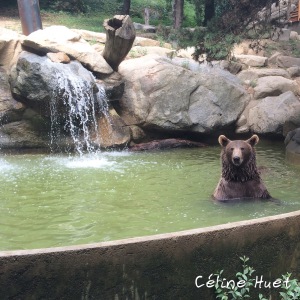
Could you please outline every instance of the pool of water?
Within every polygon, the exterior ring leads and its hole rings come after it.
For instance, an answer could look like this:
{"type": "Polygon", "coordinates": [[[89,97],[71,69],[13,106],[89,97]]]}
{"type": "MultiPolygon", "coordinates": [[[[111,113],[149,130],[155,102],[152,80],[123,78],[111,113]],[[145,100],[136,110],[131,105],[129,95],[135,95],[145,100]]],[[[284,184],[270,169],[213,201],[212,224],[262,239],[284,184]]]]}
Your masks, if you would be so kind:
{"type": "Polygon", "coordinates": [[[300,168],[286,162],[283,144],[274,142],[262,142],[257,147],[257,163],[265,167],[263,178],[272,196],[283,201],[280,205],[270,202],[247,202],[228,205],[215,203],[211,197],[219,179],[220,171],[220,147],[214,146],[196,149],[188,149],[142,153],[116,152],[107,152],[95,155],[87,155],[82,157],[65,155],[0,155],[0,250],[25,249],[71,245],[113,240],[123,238],[171,232],[273,215],[293,211],[300,209],[300,168]]]}

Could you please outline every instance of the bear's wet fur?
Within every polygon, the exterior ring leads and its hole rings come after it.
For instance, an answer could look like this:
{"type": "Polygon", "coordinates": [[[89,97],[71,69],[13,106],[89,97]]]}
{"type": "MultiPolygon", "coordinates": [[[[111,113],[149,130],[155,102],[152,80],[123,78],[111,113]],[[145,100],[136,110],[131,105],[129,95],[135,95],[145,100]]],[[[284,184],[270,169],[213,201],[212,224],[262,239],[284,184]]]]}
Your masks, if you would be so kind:
{"type": "Polygon", "coordinates": [[[264,184],[260,176],[256,163],[256,155],[254,146],[258,143],[259,139],[257,135],[253,135],[249,140],[229,140],[226,136],[222,135],[218,139],[219,143],[222,147],[221,155],[222,167],[222,173],[221,178],[213,194],[214,199],[221,201],[248,199],[270,199],[271,197],[264,184]]]}

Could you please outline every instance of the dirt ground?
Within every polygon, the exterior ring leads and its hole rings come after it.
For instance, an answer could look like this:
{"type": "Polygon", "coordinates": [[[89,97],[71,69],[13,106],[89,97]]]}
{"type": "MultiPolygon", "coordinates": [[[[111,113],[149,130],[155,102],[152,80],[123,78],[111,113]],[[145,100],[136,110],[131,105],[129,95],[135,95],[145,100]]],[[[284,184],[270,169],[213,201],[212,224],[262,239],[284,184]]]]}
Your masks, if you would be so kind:
{"type": "MultiPolygon", "coordinates": [[[[13,30],[19,33],[22,33],[22,30],[21,23],[17,9],[11,9],[13,8],[6,9],[0,8],[0,28],[5,28],[13,30]]],[[[51,22],[51,16],[46,13],[41,12],[42,25],[45,27],[52,25],[51,22]]]]}

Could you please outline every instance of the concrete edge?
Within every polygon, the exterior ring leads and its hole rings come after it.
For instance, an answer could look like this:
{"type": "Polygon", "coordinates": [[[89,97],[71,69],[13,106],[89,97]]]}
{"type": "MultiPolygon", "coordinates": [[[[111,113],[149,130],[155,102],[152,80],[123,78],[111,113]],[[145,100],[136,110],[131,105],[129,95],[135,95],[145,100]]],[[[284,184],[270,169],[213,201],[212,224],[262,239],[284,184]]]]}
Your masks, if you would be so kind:
{"type": "Polygon", "coordinates": [[[123,239],[112,241],[68,246],[45,248],[34,249],[24,250],[16,250],[0,251],[0,258],[15,256],[25,256],[36,255],[48,253],[70,252],[83,250],[88,249],[106,248],[115,246],[144,243],[151,241],[155,241],[172,239],[176,239],[192,235],[196,235],[204,233],[219,232],[230,229],[234,229],[240,227],[246,227],[252,225],[265,224],[274,221],[287,219],[300,217],[300,210],[297,211],[271,216],[248,220],[229,223],[207,227],[168,233],[146,236],[123,239]]]}

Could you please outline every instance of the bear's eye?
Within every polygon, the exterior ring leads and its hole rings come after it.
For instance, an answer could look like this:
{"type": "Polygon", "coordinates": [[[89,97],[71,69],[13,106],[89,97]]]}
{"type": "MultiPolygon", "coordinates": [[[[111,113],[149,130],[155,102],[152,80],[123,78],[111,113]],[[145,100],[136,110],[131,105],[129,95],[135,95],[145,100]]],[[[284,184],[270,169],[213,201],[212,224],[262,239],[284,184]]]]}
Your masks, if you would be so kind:
{"type": "Polygon", "coordinates": [[[229,149],[232,151],[235,149],[233,148],[229,149]]]}
{"type": "Polygon", "coordinates": [[[243,147],[239,148],[243,151],[245,148],[243,147]]]}

